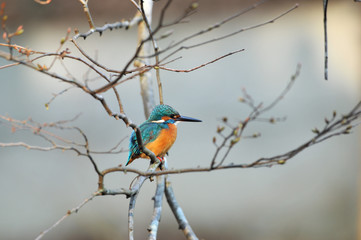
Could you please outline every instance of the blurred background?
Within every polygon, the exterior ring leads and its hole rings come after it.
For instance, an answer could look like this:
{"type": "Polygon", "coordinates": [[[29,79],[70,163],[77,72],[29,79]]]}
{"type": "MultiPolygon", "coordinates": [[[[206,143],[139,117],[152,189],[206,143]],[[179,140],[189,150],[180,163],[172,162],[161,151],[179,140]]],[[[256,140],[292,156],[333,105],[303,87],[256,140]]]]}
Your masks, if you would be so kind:
{"type": "MultiPolygon", "coordinates": [[[[361,4],[350,0],[330,1],[328,9],[329,65],[329,81],[323,79],[323,16],[322,1],[299,1],[279,0],[268,2],[218,29],[184,44],[196,43],[270,20],[298,3],[299,8],[271,24],[245,32],[224,40],[179,53],[182,58],[167,67],[178,69],[192,68],[235,50],[245,48],[244,52],[234,55],[190,73],[161,72],[165,103],[171,105],[182,114],[204,120],[201,124],[185,123],[178,126],[178,138],[168,158],[170,168],[184,168],[209,165],[215,150],[212,139],[224,115],[234,124],[249,115],[250,109],[238,101],[244,87],[257,103],[267,104],[277,97],[286,86],[298,63],[302,64],[301,73],[294,86],[282,101],[263,117],[286,117],[286,121],[274,124],[264,123],[251,124],[245,134],[261,133],[261,138],[241,140],[231,153],[226,162],[244,163],[286,152],[302,144],[314,135],[311,131],[314,127],[323,128],[325,116],[330,118],[334,110],[339,114],[349,112],[361,98],[361,27],[361,4]]],[[[200,239],[290,240],[359,239],[360,191],[360,129],[353,129],[353,134],[334,138],[305,150],[284,165],[270,168],[239,169],[202,173],[192,173],[170,176],[175,194],[193,229],[200,239]]],[[[97,189],[97,177],[89,160],[78,156],[72,152],[53,151],[49,152],[30,151],[23,148],[0,148],[0,187],[2,191],[0,203],[0,239],[33,239],[97,189]]],[[[108,150],[125,137],[121,145],[125,152],[117,154],[96,155],[95,159],[101,169],[126,163],[128,139],[131,130],[107,115],[101,105],[78,89],[72,89],[55,99],[46,111],[44,104],[68,85],[27,68],[19,66],[0,70],[0,114],[21,120],[29,118],[42,123],[70,119],[80,113],[80,117],[70,124],[81,128],[87,135],[92,149],[100,151],[108,150]]],[[[24,34],[14,39],[14,43],[37,50],[54,52],[69,26],[84,32],[89,29],[79,1],[54,1],[49,5],[39,5],[32,1],[11,0],[7,2],[8,28],[14,31],[20,24],[25,28],[24,34]]],[[[127,239],[127,220],[128,200],[123,196],[106,196],[96,198],[49,233],[43,239],[127,239]]],[[[101,38],[96,34],[78,41],[81,47],[109,68],[121,69],[135,50],[137,33],[135,29],[106,31],[101,38]]],[[[164,48],[172,41],[204,29],[256,2],[235,0],[218,1],[200,0],[197,13],[189,18],[189,22],[172,27],[174,35],[158,43],[164,48]]],[[[90,1],[89,5],[96,25],[128,19],[134,15],[135,10],[130,1],[90,1]]],[[[135,214],[135,239],[145,239],[152,211],[155,183],[147,181],[144,185],[138,198],[135,214]]],[[[145,121],[138,80],[134,79],[118,86],[126,113],[137,124],[145,121]]],[[[164,198],[158,239],[185,239],[164,198]]],[[[14,142],[21,141],[34,145],[48,146],[45,141],[24,130],[12,133],[10,125],[0,122],[0,142],[14,142]]],[[[106,188],[128,187],[135,174],[113,174],[106,177],[106,188]]],[[[166,15],[166,22],[182,14],[191,2],[175,0],[166,15]]],[[[83,79],[87,69],[71,61],[63,61],[70,72],[79,79],[83,79]]],[[[146,169],[149,163],[145,160],[137,160],[131,166],[135,168],[146,169]]],[[[118,111],[114,95],[104,94],[114,111],[118,111]]],[[[154,21],[157,22],[163,1],[154,4],[154,21]]],[[[60,134],[67,139],[81,139],[74,132],[65,131],[60,134]]],[[[79,54],[70,43],[66,43],[73,55],[79,54]]],[[[58,64],[52,71],[63,71],[58,64]]],[[[8,63],[0,59],[1,66],[8,63]]],[[[43,61],[47,65],[52,59],[43,61]]]]}

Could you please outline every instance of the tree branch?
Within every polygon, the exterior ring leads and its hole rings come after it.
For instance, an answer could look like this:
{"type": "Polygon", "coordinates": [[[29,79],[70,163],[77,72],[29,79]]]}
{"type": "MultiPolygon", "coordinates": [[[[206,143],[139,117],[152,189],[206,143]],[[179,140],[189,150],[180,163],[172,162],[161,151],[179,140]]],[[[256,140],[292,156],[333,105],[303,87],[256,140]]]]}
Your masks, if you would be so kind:
{"type": "Polygon", "coordinates": [[[106,24],[101,27],[95,27],[87,32],[85,33],[79,33],[77,32],[75,36],[74,35],[73,40],[80,38],[86,39],[89,36],[96,32],[98,32],[101,36],[103,32],[109,29],[111,32],[114,28],[115,29],[125,28],[126,30],[142,21],[142,17],[136,15],[134,18],[129,21],[125,21],[110,23],[106,24]]]}
{"type": "MultiPolygon", "coordinates": [[[[138,176],[136,181],[131,188],[132,195],[130,197],[128,215],[128,232],[129,240],[134,240],[134,215],[136,200],[141,187],[145,181],[145,180],[149,178],[150,177],[142,176],[138,176]]],[[[148,172],[155,172],[158,167],[160,163],[160,161],[159,161],[155,163],[151,163],[147,171],[148,172]]]]}
{"type": "Polygon", "coordinates": [[[135,173],[141,176],[156,176],[174,174],[178,174],[196,172],[208,172],[217,170],[221,170],[239,168],[270,167],[276,165],[282,165],[299,153],[314,145],[336,136],[350,134],[352,129],[358,126],[361,122],[361,100],[349,113],[342,115],[336,120],[337,113],[333,112],[333,116],[329,121],[326,117],[324,129],[320,130],[316,128],[312,130],[316,135],[304,143],[293,149],[285,153],[273,156],[274,157],[263,157],[248,164],[239,164],[231,163],[226,165],[220,164],[207,167],[200,167],[180,169],[156,171],[154,172],[146,172],[135,169],[119,167],[107,169],[107,173],[114,172],[130,172],[135,173]]]}
{"type": "Polygon", "coordinates": [[[75,213],[76,213],[86,204],[97,196],[101,195],[101,191],[95,191],[91,196],[87,198],[76,207],[70,210],[68,210],[66,214],[57,221],[51,226],[47,229],[40,233],[35,239],[35,240],[39,240],[43,238],[45,234],[46,234],[52,230],[56,227],[72,214],[75,213]]]}
{"type": "Polygon", "coordinates": [[[163,198],[165,187],[165,178],[163,174],[162,176],[158,176],[156,177],[157,185],[155,195],[153,198],[154,202],[153,214],[152,217],[151,222],[148,228],[149,233],[148,238],[148,240],[156,240],[157,238],[158,229],[160,221],[162,210],[162,206],[163,198]]]}
{"type": "Polygon", "coordinates": [[[193,68],[189,69],[181,70],[177,69],[173,69],[167,68],[163,66],[157,66],[154,68],[158,68],[169,71],[178,72],[188,73],[199,69],[215,62],[220,60],[224,58],[240,52],[244,51],[244,49],[240,49],[229,53],[205,63],[193,68]]]}
{"type": "Polygon", "coordinates": [[[328,80],[328,48],[327,31],[327,12],[328,0],[323,0],[323,14],[324,12],[323,18],[324,36],[324,76],[325,80],[328,80]]]}
{"type": "Polygon", "coordinates": [[[196,236],[184,214],[182,209],[176,200],[171,183],[168,176],[167,175],[166,179],[165,196],[166,194],[167,201],[179,225],[179,227],[183,232],[185,236],[188,240],[198,240],[197,236],[196,236]]]}
{"type": "MultiPolygon", "coordinates": [[[[142,14],[143,20],[138,26],[138,43],[140,47],[140,50],[136,60],[133,65],[137,67],[142,67],[146,65],[150,65],[150,60],[147,58],[143,58],[143,56],[150,55],[151,51],[151,43],[147,40],[151,38],[152,34],[150,29],[150,25],[152,20],[152,10],[153,4],[152,0],[146,0],[146,4],[143,4],[144,0],[140,0],[141,6],[140,13],[142,14]]],[[[154,96],[154,92],[152,86],[153,82],[152,79],[152,75],[148,71],[139,75],[140,85],[145,117],[147,118],[150,114],[151,109],[155,106],[154,96]]]]}

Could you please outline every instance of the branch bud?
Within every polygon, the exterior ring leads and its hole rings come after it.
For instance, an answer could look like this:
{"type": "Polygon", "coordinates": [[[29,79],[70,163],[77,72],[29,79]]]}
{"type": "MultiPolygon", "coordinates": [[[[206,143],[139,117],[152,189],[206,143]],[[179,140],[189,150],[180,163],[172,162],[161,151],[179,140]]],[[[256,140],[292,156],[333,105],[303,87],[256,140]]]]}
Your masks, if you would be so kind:
{"type": "Polygon", "coordinates": [[[238,135],[239,129],[240,128],[236,128],[233,132],[233,135],[236,136],[238,135]]]}
{"type": "Polygon", "coordinates": [[[281,165],[286,163],[286,160],[282,159],[281,159],[277,161],[278,164],[282,164],[281,165]]]}
{"type": "Polygon", "coordinates": [[[223,125],[222,127],[218,126],[217,129],[217,133],[221,133],[225,128],[223,125]]]}
{"type": "Polygon", "coordinates": [[[190,6],[191,9],[194,10],[198,8],[199,7],[199,3],[197,2],[193,2],[190,6]]]}
{"type": "Polygon", "coordinates": [[[259,137],[260,136],[262,135],[258,132],[254,132],[256,133],[253,133],[252,137],[255,138],[259,137]]]}
{"type": "Polygon", "coordinates": [[[15,33],[15,35],[21,35],[24,31],[23,27],[21,24],[17,29],[15,33]]]}
{"type": "Polygon", "coordinates": [[[319,134],[320,133],[318,129],[316,128],[315,128],[311,130],[313,131],[312,132],[316,134],[319,134]]]}
{"type": "Polygon", "coordinates": [[[349,125],[349,127],[348,125],[343,133],[345,134],[349,134],[350,133],[353,126],[351,125],[349,125]]]}
{"type": "Polygon", "coordinates": [[[237,137],[237,138],[232,139],[230,143],[231,145],[232,146],[238,142],[239,142],[240,138],[241,137],[237,137]]]}

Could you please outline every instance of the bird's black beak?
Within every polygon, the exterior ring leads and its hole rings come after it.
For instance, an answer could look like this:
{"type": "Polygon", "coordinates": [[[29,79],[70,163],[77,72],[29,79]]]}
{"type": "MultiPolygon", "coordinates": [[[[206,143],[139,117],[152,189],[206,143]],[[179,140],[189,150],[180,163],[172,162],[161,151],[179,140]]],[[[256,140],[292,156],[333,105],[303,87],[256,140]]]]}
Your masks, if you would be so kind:
{"type": "Polygon", "coordinates": [[[178,121],[191,122],[202,122],[201,120],[189,117],[184,116],[180,116],[174,119],[174,120],[178,121]]]}

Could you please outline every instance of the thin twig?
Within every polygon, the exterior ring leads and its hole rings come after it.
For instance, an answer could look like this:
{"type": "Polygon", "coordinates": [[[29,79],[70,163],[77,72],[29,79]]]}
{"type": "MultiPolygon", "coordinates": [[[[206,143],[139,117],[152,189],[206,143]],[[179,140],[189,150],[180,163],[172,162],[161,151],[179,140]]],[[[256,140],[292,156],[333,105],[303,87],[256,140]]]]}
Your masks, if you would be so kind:
{"type": "MultiPolygon", "coordinates": [[[[122,72],[117,70],[107,68],[106,66],[102,65],[97,61],[90,57],[79,45],[76,40],[74,38],[70,40],[82,55],[87,58],[87,59],[98,67],[103,69],[104,70],[108,72],[116,73],[120,74],[122,72]]],[[[126,72],[129,73],[131,72],[126,72]]]]}
{"type": "Polygon", "coordinates": [[[12,63],[10,64],[5,65],[1,66],[0,65],[0,70],[3,69],[10,67],[16,66],[20,64],[18,63],[12,63]]]}
{"type": "Polygon", "coordinates": [[[89,197],[84,200],[76,207],[70,210],[68,210],[66,214],[57,221],[51,226],[39,234],[35,239],[35,240],[39,240],[43,238],[45,234],[46,234],[52,230],[56,227],[72,214],[75,213],[76,213],[86,204],[97,196],[101,195],[101,191],[96,191],[89,197]]]}
{"type": "Polygon", "coordinates": [[[325,80],[328,80],[328,49],[327,24],[327,12],[328,0],[323,0],[323,18],[324,36],[324,76],[325,80]]]}
{"type": "MultiPolygon", "coordinates": [[[[45,135],[53,138],[64,143],[79,146],[84,146],[84,144],[82,143],[78,143],[74,141],[66,139],[51,132],[45,129],[48,127],[58,128],[61,129],[74,130],[78,131],[80,133],[78,128],[74,127],[70,127],[60,126],[58,125],[61,124],[67,123],[72,121],[77,118],[75,118],[70,120],[64,120],[59,122],[47,123],[40,124],[35,122],[30,119],[26,120],[19,120],[8,117],[1,115],[0,114],[0,119],[2,119],[11,124],[12,130],[13,132],[19,129],[26,129],[30,130],[35,134],[41,136],[45,136],[45,135]]],[[[52,143],[54,142],[49,140],[47,140],[52,143]]]]}
{"type": "Polygon", "coordinates": [[[73,88],[74,88],[74,86],[70,86],[70,87],[64,89],[58,93],[52,95],[54,96],[46,103],[45,104],[46,109],[48,110],[51,103],[59,96],[63,94],[73,88]]]}
{"type": "MultiPolygon", "coordinates": [[[[211,43],[225,39],[238,34],[242,32],[262,27],[269,24],[273,23],[287,14],[298,8],[298,4],[295,4],[293,7],[287,10],[279,15],[268,21],[248,27],[242,28],[225,35],[208,40],[204,41],[194,44],[186,46],[186,45],[181,46],[175,50],[164,57],[161,61],[163,61],[173,55],[183,50],[187,50],[205,45],[211,43]]],[[[166,48],[160,51],[159,50],[159,54],[162,54],[169,51],[171,49],[172,49],[189,40],[211,31],[215,29],[220,27],[224,23],[228,22],[228,18],[227,21],[222,21],[204,30],[202,30],[189,36],[182,39],[172,44],[166,48]]],[[[254,9],[254,7],[252,7],[240,12],[242,12],[243,13],[250,10],[254,9]]],[[[152,55],[148,56],[146,57],[152,57],[152,55]]]]}
{"type": "MultiPolygon", "coordinates": [[[[187,41],[204,34],[212,31],[219,28],[223,25],[246,13],[256,8],[262,4],[269,0],[261,0],[250,6],[227,18],[220,21],[221,22],[216,23],[209,27],[205,29],[201,30],[182,39],[174,43],[170,46],[169,46],[167,50],[171,48],[175,47],[187,41]]],[[[165,51],[164,49],[163,52],[165,51]]]]}
{"type": "Polygon", "coordinates": [[[101,36],[103,32],[109,29],[110,31],[114,29],[118,29],[123,28],[128,29],[133,26],[138,24],[142,19],[140,16],[137,16],[132,19],[133,20],[127,21],[123,21],[119,22],[111,23],[106,24],[101,27],[95,27],[94,29],[90,29],[88,32],[82,33],[78,33],[73,37],[73,41],[79,38],[87,39],[86,38],[96,32],[98,32],[101,36]]]}
{"type": "Polygon", "coordinates": [[[276,105],[282,100],[283,100],[285,96],[289,91],[292,87],[296,80],[300,74],[301,68],[301,64],[298,64],[296,68],[296,72],[292,75],[288,84],[278,97],[272,102],[267,106],[259,111],[259,115],[260,114],[264,112],[268,111],[276,105]]]}
{"type": "Polygon", "coordinates": [[[95,27],[93,20],[91,16],[90,11],[88,7],[88,0],[79,0],[79,2],[83,5],[83,9],[88,21],[89,26],[92,31],[93,29],[94,31],[95,27]]]}
{"type": "MultiPolygon", "coordinates": [[[[240,52],[244,51],[244,49],[239,49],[241,50],[237,50],[224,55],[206,63],[200,65],[196,67],[189,69],[179,70],[181,69],[174,69],[168,68],[161,66],[158,67],[159,68],[168,71],[179,72],[188,73],[199,69],[215,62],[220,60],[224,58],[240,52]]],[[[156,69],[157,67],[157,66],[155,67],[156,69]]]]}

